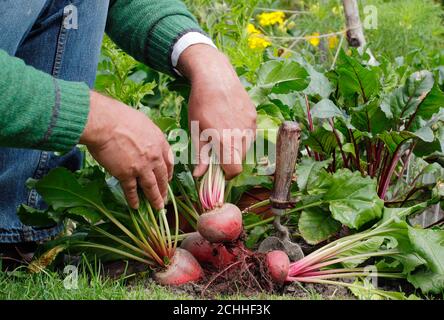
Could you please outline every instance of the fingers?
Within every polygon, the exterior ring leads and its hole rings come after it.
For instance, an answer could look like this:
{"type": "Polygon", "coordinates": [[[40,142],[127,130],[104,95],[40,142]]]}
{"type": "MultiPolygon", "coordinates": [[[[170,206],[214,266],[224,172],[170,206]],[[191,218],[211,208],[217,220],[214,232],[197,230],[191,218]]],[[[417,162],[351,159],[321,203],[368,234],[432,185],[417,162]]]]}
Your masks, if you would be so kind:
{"type": "Polygon", "coordinates": [[[200,141],[199,144],[197,152],[197,164],[193,171],[193,176],[196,177],[200,177],[204,175],[207,170],[209,163],[210,159],[209,150],[211,149],[211,145],[209,143],[200,141]]]}
{"type": "Polygon", "coordinates": [[[221,166],[225,173],[226,180],[230,180],[238,175],[242,172],[242,161],[244,158],[246,150],[245,149],[245,140],[241,133],[237,132],[230,135],[224,136],[220,146],[221,150],[221,166]]]}
{"type": "Polygon", "coordinates": [[[225,173],[225,177],[227,181],[232,179],[241,173],[243,169],[242,164],[242,155],[236,149],[232,149],[228,152],[230,152],[229,157],[235,159],[234,161],[224,162],[221,163],[221,166],[225,173]]]}
{"type": "Polygon", "coordinates": [[[120,181],[120,182],[129,206],[134,209],[137,209],[139,206],[139,200],[137,192],[137,182],[135,178],[131,178],[126,180],[120,181]]]}
{"type": "Polygon", "coordinates": [[[168,187],[168,172],[167,167],[165,163],[162,163],[155,167],[153,171],[156,178],[157,184],[157,186],[161,195],[164,200],[166,200],[168,187]]]}
{"type": "MultiPolygon", "coordinates": [[[[139,177],[139,184],[143,192],[153,207],[158,210],[162,209],[164,206],[164,201],[158,186],[158,182],[157,181],[156,176],[153,171],[150,171],[145,173],[139,177]]],[[[166,174],[165,177],[166,179],[166,174]]]]}
{"type": "Polygon", "coordinates": [[[165,146],[163,153],[163,156],[167,170],[168,177],[168,181],[172,181],[171,180],[173,176],[174,168],[174,156],[170,146],[168,145],[170,144],[166,144],[166,148],[165,146]]]}

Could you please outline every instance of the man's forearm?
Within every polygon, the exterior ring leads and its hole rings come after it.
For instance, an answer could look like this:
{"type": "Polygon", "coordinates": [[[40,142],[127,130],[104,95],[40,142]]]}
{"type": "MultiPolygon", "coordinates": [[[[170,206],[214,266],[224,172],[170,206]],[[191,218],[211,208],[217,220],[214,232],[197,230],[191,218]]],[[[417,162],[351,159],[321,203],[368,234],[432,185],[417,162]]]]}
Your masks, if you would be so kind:
{"type": "Polygon", "coordinates": [[[85,83],[70,82],[57,79],[26,64],[20,59],[10,56],[4,51],[0,49],[0,147],[17,147],[61,151],[68,151],[77,144],[85,126],[89,110],[89,89],[85,83]]]}
{"type": "Polygon", "coordinates": [[[175,75],[172,57],[174,46],[179,39],[185,34],[189,32],[196,32],[203,33],[196,20],[181,1],[177,0],[112,0],[110,6],[106,31],[115,42],[124,50],[140,61],[160,71],[175,75]]]}

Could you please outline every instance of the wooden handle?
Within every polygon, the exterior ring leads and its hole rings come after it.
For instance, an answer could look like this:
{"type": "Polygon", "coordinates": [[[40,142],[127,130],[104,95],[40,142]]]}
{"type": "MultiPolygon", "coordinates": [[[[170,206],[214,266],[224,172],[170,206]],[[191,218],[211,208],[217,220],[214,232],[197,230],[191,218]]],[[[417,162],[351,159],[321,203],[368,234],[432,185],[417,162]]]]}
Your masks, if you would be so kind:
{"type": "Polygon", "coordinates": [[[300,133],[301,131],[297,122],[286,121],[279,127],[276,146],[276,165],[274,177],[274,184],[270,200],[273,208],[280,209],[288,208],[290,197],[290,192],[291,182],[295,168],[298,154],[300,133]]]}

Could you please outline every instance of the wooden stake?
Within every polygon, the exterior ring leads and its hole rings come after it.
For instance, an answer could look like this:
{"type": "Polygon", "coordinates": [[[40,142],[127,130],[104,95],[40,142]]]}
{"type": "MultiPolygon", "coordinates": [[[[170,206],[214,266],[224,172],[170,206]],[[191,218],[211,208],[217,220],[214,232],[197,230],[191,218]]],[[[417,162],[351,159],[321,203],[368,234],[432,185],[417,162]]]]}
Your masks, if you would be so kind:
{"type": "MultiPolygon", "coordinates": [[[[348,43],[351,47],[357,48],[359,53],[363,55],[365,47],[367,43],[364,34],[363,28],[360,17],[359,13],[359,9],[357,0],[343,0],[344,11],[346,23],[347,33],[346,31],[348,43]]],[[[370,56],[369,65],[379,65],[368,47],[365,52],[370,56]]]]}

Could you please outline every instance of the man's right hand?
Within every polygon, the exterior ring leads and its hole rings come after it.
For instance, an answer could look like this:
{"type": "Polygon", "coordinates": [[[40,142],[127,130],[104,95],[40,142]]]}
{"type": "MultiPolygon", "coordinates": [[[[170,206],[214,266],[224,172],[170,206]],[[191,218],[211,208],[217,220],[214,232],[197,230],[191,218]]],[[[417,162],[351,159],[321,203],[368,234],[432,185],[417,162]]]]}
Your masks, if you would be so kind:
{"type": "Polygon", "coordinates": [[[80,139],[80,143],[86,145],[91,154],[106,170],[120,181],[122,187],[129,205],[135,209],[139,206],[137,187],[139,185],[152,206],[157,209],[163,208],[167,193],[168,181],[172,179],[173,169],[173,155],[169,145],[160,129],[148,118],[142,113],[131,108],[120,102],[92,91],[91,96],[90,111],[85,129],[80,139]]]}

